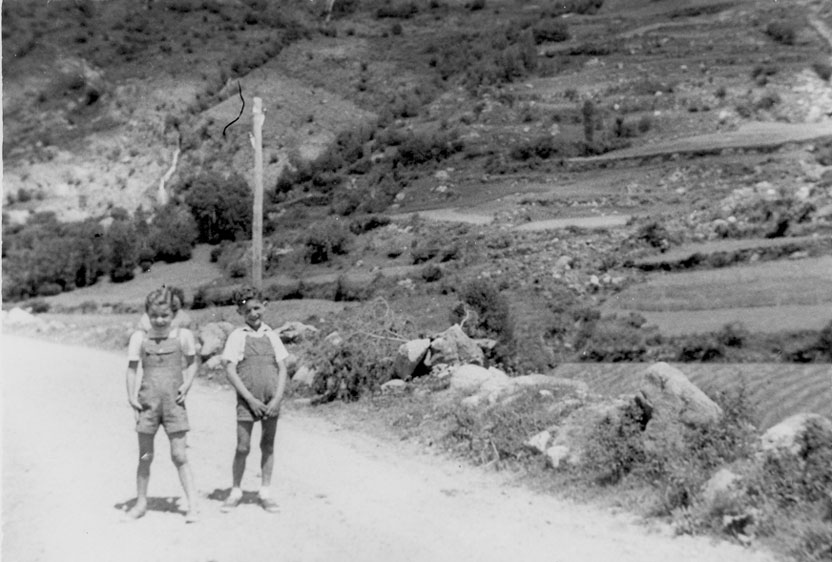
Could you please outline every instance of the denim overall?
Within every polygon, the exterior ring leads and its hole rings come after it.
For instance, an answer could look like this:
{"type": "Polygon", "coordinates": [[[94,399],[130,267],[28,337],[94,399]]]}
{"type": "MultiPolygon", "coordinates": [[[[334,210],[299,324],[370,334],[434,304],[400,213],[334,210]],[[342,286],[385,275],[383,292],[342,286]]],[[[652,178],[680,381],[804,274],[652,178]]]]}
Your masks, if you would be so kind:
{"type": "MultiPolygon", "coordinates": [[[[187,417],[184,406],[176,403],[177,392],[184,381],[182,370],[183,355],[178,337],[169,337],[158,342],[146,336],[142,346],[142,376],[138,399],[143,408],[142,416],[139,421],[140,427],[144,418],[152,424],[162,424],[168,433],[188,430],[187,417]]],[[[155,427],[150,425],[145,432],[155,431],[155,427]]]]}
{"type": "MultiPolygon", "coordinates": [[[[278,371],[273,345],[269,337],[265,336],[258,337],[247,335],[246,338],[243,359],[239,362],[237,367],[240,378],[244,385],[252,394],[256,398],[264,403],[268,403],[275,395],[277,389],[278,371]]],[[[237,395],[237,419],[243,421],[255,421],[261,419],[253,413],[244,399],[237,395]]]]}

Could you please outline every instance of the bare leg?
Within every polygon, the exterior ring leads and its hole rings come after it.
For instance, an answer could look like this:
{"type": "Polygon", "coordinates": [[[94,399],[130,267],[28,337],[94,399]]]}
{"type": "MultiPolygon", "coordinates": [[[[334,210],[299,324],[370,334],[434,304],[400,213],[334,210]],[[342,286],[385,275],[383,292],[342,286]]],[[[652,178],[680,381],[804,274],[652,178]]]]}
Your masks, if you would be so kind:
{"type": "Polygon", "coordinates": [[[261,465],[262,487],[267,488],[270,486],[274,464],[274,446],[278,417],[271,417],[262,419],[262,430],[260,446],[261,452],[261,465]]]}
{"type": "Polygon", "coordinates": [[[250,446],[253,422],[247,421],[237,421],[237,445],[232,467],[233,487],[240,488],[246,464],[246,459],[250,451],[250,446]]]}
{"type": "Polygon", "coordinates": [[[137,486],[137,495],[136,504],[126,513],[129,517],[137,519],[145,515],[147,508],[147,497],[149,481],[150,469],[154,454],[154,443],[155,435],[143,433],[138,433],[139,455],[139,459],[136,478],[137,486]]]}
{"type": "Polygon", "coordinates": [[[180,481],[183,487],[189,507],[188,513],[191,520],[195,520],[195,515],[198,511],[197,506],[197,495],[194,480],[190,466],[187,460],[186,447],[187,447],[186,432],[174,432],[169,435],[171,454],[172,460],[177,469],[180,481]]]}

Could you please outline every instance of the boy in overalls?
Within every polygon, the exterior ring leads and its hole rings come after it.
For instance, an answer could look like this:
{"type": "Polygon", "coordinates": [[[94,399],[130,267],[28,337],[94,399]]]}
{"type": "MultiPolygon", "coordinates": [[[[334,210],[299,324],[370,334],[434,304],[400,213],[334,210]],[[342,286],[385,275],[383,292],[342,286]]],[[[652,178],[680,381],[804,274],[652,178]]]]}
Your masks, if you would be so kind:
{"type": "Polygon", "coordinates": [[[238,506],[242,498],[242,479],[251,442],[252,429],[255,422],[261,422],[261,486],[258,494],[261,505],[267,512],[274,513],[278,511],[278,506],[271,495],[270,486],[274,463],[274,446],[277,423],[287,379],[287,371],[285,363],[288,353],[278,335],[261,320],[267,304],[253,287],[244,287],[236,292],[234,299],[246,324],[234,330],[228,337],[222,356],[226,366],[228,380],[237,392],[236,416],[237,420],[237,444],[232,467],[233,482],[231,490],[221,509],[227,512],[238,506]]]}
{"type": "Polygon", "coordinates": [[[170,442],[171,457],[176,468],[188,502],[186,522],[195,522],[198,518],[196,490],[186,452],[186,436],[189,426],[184,402],[196,374],[194,334],[184,328],[172,328],[173,314],[173,293],[164,287],[147,295],[145,306],[150,323],[150,330],[133,332],[128,345],[127,391],[129,404],[134,410],[139,448],[139,458],[137,472],[137,502],[127,513],[128,518],[137,519],[145,515],[147,508],[147,495],[151,463],[153,459],[155,435],[160,425],[164,427],[170,442]],[[140,361],[142,366],[141,376],[137,373],[140,361]]]}

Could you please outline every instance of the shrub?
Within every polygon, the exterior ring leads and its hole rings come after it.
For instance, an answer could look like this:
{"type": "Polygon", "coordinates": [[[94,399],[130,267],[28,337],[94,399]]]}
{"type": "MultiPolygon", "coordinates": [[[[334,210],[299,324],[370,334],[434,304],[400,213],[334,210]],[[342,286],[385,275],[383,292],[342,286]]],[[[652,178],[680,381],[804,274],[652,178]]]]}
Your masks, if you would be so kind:
{"type": "Polygon", "coordinates": [[[354,237],[345,222],[333,217],[317,223],[310,228],[304,239],[306,258],[310,263],[314,264],[326,262],[335,255],[342,255],[348,253],[350,245],[354,237]]]}
{"type": "Polygon", "coordinates": [[[751,76],[757,85],[764,86],[768,83],[768,78],[778,73],[778,69],[773,63],[765,63],[763,64],[758,64],[752,69],[751,76]]]}
{"type": "Polygon", "coordinates": [[[47,301],[40,299],[36,299],[28,303],[28,307],[32,313],[37,314],[46,313],[50,311],[51,305],[47,301]]]}
{"type": "Polygon", "coordinates": [[[641,437],[644,423],[644,412],[632,402],[622,412],[620,417],[605,417],[598,425],[594,427],[586,441],[587,446],[584,455],[584,464],[588,477],[597,484],[608,485],[617,483],[639,466],[646,462],[648,455],[641,437]]]}
{"type": "Polygon", "coordinates": [[[393,3],[383,6],[377,9],[375,15],[377,19],[388,18],[392,18],[407,19],[418,13],[418,8],[414,1],[406,1],[408,2],[393,3]]]}
{"type": "Polygon", "coordinates": [[[391,223],[391,219],[387,216],[372,214],[364,217],[352,219],[349,225],[349,229],[353,234],[358,235],[366,233],[381,227],[383,227],[391,223]]]}
{"type": "Polygon", "coordinates": [[[552,19],[544,19],[535,24],[532,28],[532,30],[536,44],[547,42],[560,42],[569,40],[571,36],[567,26],[563,21],[552,19]]]}
{"type": "Polygon", "coordinates": [[[615,362],[628,361],[635,362],[645,360],[648,352],[648,339],[654,334],[641,329],[643,318],[610,316],[602,319],[592,319],[583,322],[575,337],[574,346],[580,353],[581,361],[600,362],[615,362]]]}
{"type": "Polygon", "coordinates": [[[641,226],[638,230],[635,235],[636,240],[644,242],[654,248],[660,248],[667,247],[670,235],[666,228],[663,225],[656,221],[652,221],[641,226]]]}
{"type": "Polygon", "coordinates": [[[696,334],[685,338],[684,337],[675,359],[676,361],[685,362],[706,362],[724,359],[725,355],[725,346],[719,338],[712,334],[696,334]]]}
{"type": "Polygon", "coordinates": [[[412,328],[413,323],[409,318],[395,314],[384,299],[376,299],[371,302],[352,307],[350,311],[330,318],[331,328],[341,336],[342,343],[334,345],[322,340],[312,347],[306,360],[318,371],[312,386],[318,396],[312,403],[317,404],[333,400],[337,398],[348,401],[356,399],[366,392],[376,393],[382,384],[390,380],[393,372],[392,365],[397,348],[404,342],[417,337],[412,328]]]}
{"type": "Polygon", "coordinates": [[[63,290],[60,284],[51,282],[47,282],[40,285],[37,289],[37,294],[40,296],[52,296],[60,294],[63,290]]]}
{"type": "Polygon", "coordinates": [[[516,346],[515,337],[515,325],[510,313],[509,299],[506,295],[499,291],[495,285],[484,279],[476,279],[464,285],[459,292],[459,299],[472,309],[476,316],[476,324],[469,330],[473,337],[482,337],[493,338],[497,340],[494,359],[505,366],[509,367],[516,346]]]}
{"type": "Polygon", "coordinates": [[[822,60],[818,60],[812,63],[812,68],[821,79],[828,82],[832,76],[832,64],[826,61],[822,60]]]}
{"type": "Polygon", "coordinates": [[[774,21],[768,24],[765,29],[765,34],[777,42],[786,45],[794,45],[797,34],[797,24],[793,22],[774,21]]]}
{"type": "Polygon", "coordinates": [[[456,132],[438,132],[431,134],[413,134],[408,137],[399,148],[394,163],[406,166],[415,166],[433,161],[438,162],[447,158],[461,150],[463,146],[462,142],[458,140],[456,132]]]}
{"type": "Polygon", "coordinates": [[[595,104],[590,100],[586,100],[581,107],[581,112],[583,120],[584,135],[586,142],[591,144],[594,139],[595,122],[597,110],[595,104]]]}

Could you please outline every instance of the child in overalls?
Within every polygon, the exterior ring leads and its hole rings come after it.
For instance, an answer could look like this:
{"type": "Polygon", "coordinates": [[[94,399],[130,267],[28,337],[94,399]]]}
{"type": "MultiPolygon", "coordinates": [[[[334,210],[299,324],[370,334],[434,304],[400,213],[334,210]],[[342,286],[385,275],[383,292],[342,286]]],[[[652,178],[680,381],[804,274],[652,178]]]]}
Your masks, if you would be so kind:
{"type": "Polygon", "coordinates": [[[171,326],[174,317],[173,296],[169,289],[163,288],[148,294],[145,305],[150,323],[150,330],[133,332],[128,345],[127,391],[129,404],[134,410],[138,435],[139,457],[137,472],[137,502],[127,513],[128,518],[137,519],[146,514],[150,466],[153,459],[155,434],[161,424],[169,437],[171,457],[176,468],[188,502],[186,522],[194,522],[198,519],[197,500],[193,477],[186,453],[186,434],[189,429],[185,400],[196,373],[194,334],[184,328],[171,326]],[[138,374],[138,366],[141,361],[142,373],[138,374]]]}
{"type": "Polygon", "coordinates": [[[244,287],[236,292],[234,300],[246,324],[231,332],[226,342],[222,356],[226,366],[228,380],[236,391],[237,443],[232,468],[232,488],[221,509],[227,512],[238,506],[243,496],[241,485],[247,457],[250,450],[252,431],[255,422],[261,422],[261,486],[258,494],[261,505],[267,512],[274,513],[278,511],[278,505],[271,496],[270,487],[274,463],[274,446],[277,423],[287,379],[287,371],[285,363],[288,353],[278,335],[262,321],[266,303],[258,291],[250,287],[244,287]]]}

